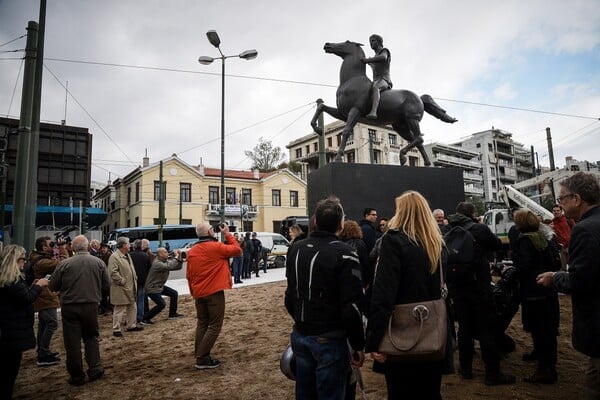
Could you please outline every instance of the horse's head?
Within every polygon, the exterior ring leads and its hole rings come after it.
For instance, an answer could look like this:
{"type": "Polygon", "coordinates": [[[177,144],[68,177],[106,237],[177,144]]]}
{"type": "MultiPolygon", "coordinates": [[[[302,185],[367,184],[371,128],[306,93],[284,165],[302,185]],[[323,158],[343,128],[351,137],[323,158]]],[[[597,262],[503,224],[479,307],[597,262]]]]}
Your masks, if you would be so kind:
{"type": "Polygon", "coordinates": [[[354,42],[348,41],[337,43],[325,43],[324,48],[325,53],[332,53],[342,58],[344,58],[349,55],[352,55],[360,57],[364,57],[364,53],[361,47],[362,44],[354,42]]]}

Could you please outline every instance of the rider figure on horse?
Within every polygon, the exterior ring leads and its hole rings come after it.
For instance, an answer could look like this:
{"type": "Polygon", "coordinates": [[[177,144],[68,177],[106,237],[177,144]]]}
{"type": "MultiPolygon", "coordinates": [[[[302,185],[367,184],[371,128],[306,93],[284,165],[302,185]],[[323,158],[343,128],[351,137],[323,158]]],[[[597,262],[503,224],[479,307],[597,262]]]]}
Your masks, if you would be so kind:
{"type": "Polygon", "coordinates": [[[390,76],[391,53],[388,49],[383,47],[383,39],[380,35],[374,34],[370,36],[369,40],[371,48],[376,52],[374,57],[360,59],[365,64],[369,64],[373,71],[373,83],[369,93],[372,100],[372,107],[370,112],[366,117],[372,119],[377,119],[377,110],[380,100],[380,91],[384,91],[392,88],[393,85],[390,76]]]}

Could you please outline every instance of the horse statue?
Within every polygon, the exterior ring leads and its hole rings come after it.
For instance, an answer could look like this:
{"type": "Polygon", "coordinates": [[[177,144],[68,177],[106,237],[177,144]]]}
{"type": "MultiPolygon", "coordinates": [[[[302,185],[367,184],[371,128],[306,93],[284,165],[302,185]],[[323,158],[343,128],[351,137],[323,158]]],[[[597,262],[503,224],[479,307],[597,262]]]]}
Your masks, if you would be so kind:
{"type": "Polygon", "coordinates": [[[423,116],[424,111],[447,123],[453,123],[458,121],[449,115],[435,103],[431,96],[425,95],[420,97],[411,91],[405,90],[386,90],[382,92],[376,120],[368,120],[364,117],[369,112],[371,101],[369,94],[372,82],[366,75],[366,66],[361,60],[365,55],[360,44],[349,41],[338,43],[326,43],[323,50],[327,53],[332,53],[344,59],[340,70],[340,83],[336,93],[336,100],[337,108],[330,107],[319,101],[311,125],[316,133],[322,135],[324,131],[316,125],[320,113],[325,112],[335,118],[345,121],[346,125],[342,132],[341,142],[335,158],[335,162],[341,162],[349,135],[353,132],[354,126],[360,121],[369,124],[383,127],[391,124],[392,128],[403,138],[409,142],[400,152],[400,161],[403,166],[407,160],[406,153],[415,147],[420,151],[426,166],[432,165],[423,147],[423,139],[419,124],[423,116]]]}

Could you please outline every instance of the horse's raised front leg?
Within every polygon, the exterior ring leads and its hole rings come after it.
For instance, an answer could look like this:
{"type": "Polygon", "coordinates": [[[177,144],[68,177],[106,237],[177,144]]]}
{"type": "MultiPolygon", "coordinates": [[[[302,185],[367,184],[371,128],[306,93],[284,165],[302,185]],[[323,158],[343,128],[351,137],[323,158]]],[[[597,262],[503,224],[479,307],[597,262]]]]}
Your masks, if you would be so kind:
{"type": "Polygon", "coordinates": [[[430,166],[431,163],[423,145],[424,141],[420,130],[419,121],[415,119],[411,119],[406,121],[406,123],[413,136],[413,140],[404,147],[400,152],[401,165],[404,165],[406,161],[406,154],[412,149],[416,147],[419,151],[423,157],[425,166],[430,166]]]}
{"type": "Polygon", "coordinates": [[[323,129],[317,125],[317,121],[322,112],[324,112],[328,114],[334,118],[341,120],[346,121],[346,117],[340,113],[338,109],[333,107],[326,106],[321,99],[317,99],[317,105],[316,110],[311,121],[311,126],[316,134],[323,135],[323,129]]]}
{"type": "Polygon", "coordinates": [[[348,114],[346,125],[343,130],[341,136],[341,141],[334,162],[342,162],[346,144],[349,137],[358,121],[361,116],[361,112],[357,107],[353,107],[348,114]]]}

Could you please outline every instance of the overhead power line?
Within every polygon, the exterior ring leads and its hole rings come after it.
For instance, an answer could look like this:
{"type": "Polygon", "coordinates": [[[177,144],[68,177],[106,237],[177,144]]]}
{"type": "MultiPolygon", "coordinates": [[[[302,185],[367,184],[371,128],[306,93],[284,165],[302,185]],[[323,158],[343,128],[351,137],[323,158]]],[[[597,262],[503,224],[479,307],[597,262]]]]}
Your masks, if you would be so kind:
{"type": "Polygon", "coordinates": [[[16,38],[2,44],[0,44],[0,48],[1,47],[16,41],[27,36],[27,34],[24,34],[16,38]]]}
{"type": "Polygon", "coordinates": [[[68,89],[54,73],[50,69],[44,62],[44,66],[48,71],[54,78],[66,91],[69,95],[79,106],[84,112],[96,125],[103,133],[115,146],[125,157],[128,160],[132,163],[134,163],[128,156],[124,151],[112,138],[100,124],[87,110],[78,100],[68,89]]]}

